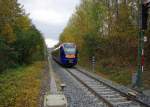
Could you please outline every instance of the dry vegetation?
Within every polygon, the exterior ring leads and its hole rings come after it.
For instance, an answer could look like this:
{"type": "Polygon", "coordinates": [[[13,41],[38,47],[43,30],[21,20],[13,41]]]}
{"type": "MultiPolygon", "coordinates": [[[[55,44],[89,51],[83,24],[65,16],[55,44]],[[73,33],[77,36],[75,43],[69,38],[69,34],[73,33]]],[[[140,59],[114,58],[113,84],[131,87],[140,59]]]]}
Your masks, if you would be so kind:
{"type": "Polygon", "coordinates": [[[42,62],[37,62],[29,66],[20,67],[20,68],[12,70],[8,70],[2,73],[1,72],[0,79],[0,107],[37,107],[38,105],[39,96],[40,92],[41,84],[41,76],[44,66],[43,67],[44,63],[42,62]]]}
{"type": "MultiPolygon", "coordinates": [[[[139,30],[138,26],[139,20],[138,22],[139,13],[138,15],[139,7],[139,0],[81,0],[80,5],[76,8],[76,12],[72,16],[69,21],[66,27],[62,33],[60,37],[60,43],[67,42],[73,42],[77,45],[79,52],[79,65],[86,67],[91,69],[91,62],[90,58],[95,55],[96,61],[96,69],[99,74],[106,75],[108,78],[120,83],[127,85],[131,85],[131,81],[132,73],[137,70],[138,40],[139,30]],[[133,5],[130,4],[135,4],[133,5]]],[[[148,42],[144,44],[145,46],[145,66],[143,74],[143,86],[148,89],[150,88],[150,80],[144,78],[150,77],[149,73],[150,69],[149,64],[150,66],[150,42],[148,42]]],[[[150,27],[145,31],[145,35],[150,39],[150,27]]],[[[150,26],[150,22],[148,25],[150,26]]]]}

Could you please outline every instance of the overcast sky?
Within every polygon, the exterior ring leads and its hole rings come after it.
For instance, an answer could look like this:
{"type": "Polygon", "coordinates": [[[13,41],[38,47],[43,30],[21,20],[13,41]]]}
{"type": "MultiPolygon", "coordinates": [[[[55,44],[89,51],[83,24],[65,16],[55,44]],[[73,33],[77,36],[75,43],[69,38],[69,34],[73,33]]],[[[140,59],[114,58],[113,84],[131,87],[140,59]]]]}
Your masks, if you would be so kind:
{"type": "Polygon", "coordinates": [[[18,0],[23,6],[24,4],[24,8],[26,11],[26,13],[30,13],[30,17],[32,21],[36,26],[42,33],[44,36],[49,47],[50,47],[57,43],[58,41],[59,35],[63,30],[72,14],[75,10],[75,7],[80,4],[80,0],[18,0]]]}

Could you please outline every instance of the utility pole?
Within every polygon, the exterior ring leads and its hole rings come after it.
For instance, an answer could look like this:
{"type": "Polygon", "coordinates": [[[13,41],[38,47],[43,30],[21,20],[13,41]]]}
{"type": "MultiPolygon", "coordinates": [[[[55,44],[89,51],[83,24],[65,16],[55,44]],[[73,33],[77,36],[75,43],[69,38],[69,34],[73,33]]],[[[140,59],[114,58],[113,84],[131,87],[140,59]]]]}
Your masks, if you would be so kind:
{"type": "Polygon", "coordinates": [[[116,16],[118,20],[119,10],[118,2],[119,4],[118,0],[116,0],[115,4],[116,2],[116,16]]]}
{"type": "Polygon", "coordinates": [[[140,12],[139,16],[140,16],[139,20],[140,24],[139,23],[140,28],[138,40],[138,68],[136,74],[136,79],[135,84],[138,88],[139,87],[143,84],[141,84],[142,73],[144,70],[144,32],[147,28],[148,11],[148,10],[150,2],[150,0],[140,0],[140,9],[138,10],[140,10],[139,14],[140,12]]]}
{"type": "Polygon", "coordinates": [[[95,65],[96,61],[95,56],[92,56],[92,71],[95,72],[95,65]]]}

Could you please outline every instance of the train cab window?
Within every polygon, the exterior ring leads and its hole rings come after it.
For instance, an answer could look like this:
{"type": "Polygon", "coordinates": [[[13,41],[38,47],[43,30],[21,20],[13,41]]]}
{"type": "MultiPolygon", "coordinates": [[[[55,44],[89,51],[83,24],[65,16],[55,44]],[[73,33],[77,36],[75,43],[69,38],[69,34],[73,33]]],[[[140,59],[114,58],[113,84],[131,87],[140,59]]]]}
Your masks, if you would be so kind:
{"type": "Polygon", "coordinates": [[[74,44],[64,44],[64,49],[66,54],[75,54],[76,53],[76,49],[74,44]]]}
{"type": "Polygon", "coordinates": [[[65,51],[66,54],[75,54],[76,53],[76,49],[74,48],[66,48],[65,51]]]}

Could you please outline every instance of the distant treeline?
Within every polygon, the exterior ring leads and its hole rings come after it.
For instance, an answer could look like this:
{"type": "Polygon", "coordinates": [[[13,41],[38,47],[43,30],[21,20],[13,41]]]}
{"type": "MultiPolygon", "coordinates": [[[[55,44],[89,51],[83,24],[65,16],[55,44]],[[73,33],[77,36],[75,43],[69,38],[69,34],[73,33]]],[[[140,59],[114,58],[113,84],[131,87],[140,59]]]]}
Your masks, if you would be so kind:
{"type": "Polygon", "coordinates": [[[26,14],[23,8],[17,1],[18,0],[0,0],[0,72],[8,68],[16,67],[23,64],[29,64],[37,60],[43,60],[44,56],[44,40],[41,34],[31,22],[31,21],[28,16],[28,14],[26,14]]]}
{"type": "MultiPolygon", "coordinates": [[[[91,56],[95,56],[96,57],[96,61],[97,67],[109,68],[113,69],[114,68],[120,67],[124,68],[125,67],[130,68],[135,71],[135,70],[137,63],[137,55],[139,27],[138,25],[139,19],[139,5],[138,0],[81,0],[81,4],[76,8],[76,12],[72,15],[68,24],[62,33],[60,37],[60,42],[72,42],[76,43],[79,50],[79,62],[83,65],[87,65],[84,63],[90,62],[89,60],[91,56]]],[[[146,42],[148,43],[145,43],[145,49],[146,65],[150,65],[150,42],[146,42]]],[[[150,26],[149,28],[146,32],[146,36],[150,37],[150,26]]]]}

